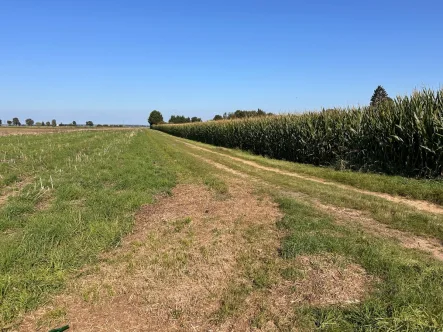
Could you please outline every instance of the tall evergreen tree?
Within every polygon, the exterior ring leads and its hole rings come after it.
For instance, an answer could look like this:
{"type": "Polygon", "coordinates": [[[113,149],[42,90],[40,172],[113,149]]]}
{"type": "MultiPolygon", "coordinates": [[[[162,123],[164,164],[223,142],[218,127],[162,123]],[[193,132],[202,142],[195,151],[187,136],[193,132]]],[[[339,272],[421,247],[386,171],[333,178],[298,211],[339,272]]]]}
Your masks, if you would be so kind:
{"type": "Polygon", "coordinates": [[[385,89],[380,85],[374,90],[374,92],[371,98],[370,106],[376,106],[382,102],[390,99],[385,89]]]}

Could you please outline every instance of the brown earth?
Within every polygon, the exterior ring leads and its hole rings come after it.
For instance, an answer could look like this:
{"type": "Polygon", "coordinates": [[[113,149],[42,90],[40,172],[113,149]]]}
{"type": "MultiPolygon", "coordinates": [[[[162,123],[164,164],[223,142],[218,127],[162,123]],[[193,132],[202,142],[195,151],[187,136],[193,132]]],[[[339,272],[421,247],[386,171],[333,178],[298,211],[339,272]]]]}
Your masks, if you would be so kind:
{"type": "Polygon", "coordinates": [[[88,131],[95,130],[99,131],[118,130],[134,130],[134,128],[122,128],[116,127],[102,128],[104,127],[96,128],[87,128],[83,127],[79,128],[65,127],[62,128],[58,127],[42,128],[12,127],[0,127],[0,137],[4,136],[19,135],[36,135],[52,133],[62,133],[80,131],[88,131]]]}

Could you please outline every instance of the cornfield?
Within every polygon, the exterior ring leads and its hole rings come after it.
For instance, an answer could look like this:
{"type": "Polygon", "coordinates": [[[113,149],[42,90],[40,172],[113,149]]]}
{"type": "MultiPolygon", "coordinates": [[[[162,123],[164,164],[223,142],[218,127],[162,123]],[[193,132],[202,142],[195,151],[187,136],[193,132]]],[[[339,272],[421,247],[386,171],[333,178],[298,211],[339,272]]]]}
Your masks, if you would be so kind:
{"type": "Polygon", "coordinates": [[[299,115],[293,114],[248,119],[174,125],[155,125],[155,129],[177,136],[223,147],[238,148],[269,157],[316,165],[332,166],[356,170],[370,171],[411,176],[432,177],[441,177],[443,173],[443,91],[422,90],[410,96],[398,97],[393,101],[383,103],[376,107],[367,107],[327,110],[306,113],[299,115]]]}

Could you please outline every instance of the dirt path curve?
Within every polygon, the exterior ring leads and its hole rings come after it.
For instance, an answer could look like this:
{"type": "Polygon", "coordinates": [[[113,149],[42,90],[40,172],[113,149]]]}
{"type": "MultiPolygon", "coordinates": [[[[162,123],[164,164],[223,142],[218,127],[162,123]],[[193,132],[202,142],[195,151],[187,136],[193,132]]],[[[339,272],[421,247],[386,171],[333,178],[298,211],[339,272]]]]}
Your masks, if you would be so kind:
{"type": "Polygon", "coordinates": [[[338,188],[356,192],[363,194],[374,196],[385,199],[392,202],[408,205],[419,210],[437,214],[443,214],[443,207],[426,201],[409,199],[384,193],[374,192],[357,188],[339,183],[327,181],[320,178],[302,175],[298,173],[284,171],[277,168],[270,167],[261,165],[255,162],[236,157],[231,156],[217,152],[186,142],[180,138],[176,140],[192,148],[216,154],[247,165],[255,168],[264,170],[284,175],[327,185],[334,186],[338,188]]]}

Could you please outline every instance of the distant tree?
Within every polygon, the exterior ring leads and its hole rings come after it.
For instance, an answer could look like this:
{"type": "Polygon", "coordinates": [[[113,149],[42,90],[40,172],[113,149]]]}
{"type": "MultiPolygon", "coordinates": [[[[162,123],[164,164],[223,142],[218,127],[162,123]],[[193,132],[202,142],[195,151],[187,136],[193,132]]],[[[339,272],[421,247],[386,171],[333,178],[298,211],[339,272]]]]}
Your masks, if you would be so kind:
{"type": "Polygon", "coordinates": [[[48,120],[45,124],[47,126],[51,126],[51,124],[48,120]]]}
{"type": "Polygon", "coordinates": [[[383,87],[379,85],[374,91],[374,92],[371,98],[370,105],[371,106],[376,106],[380,104],[380,103],[390,99],[386,91],[383,87]]]}
{"type": "Polygon", "coordinates": [[[43,120],[41,123],[41,126],[45,126],[45,122],[43,120]]]}
{"type": "Polygon", "coordinates": [[[260,109],[256,110],[258,111],[252,110],[251,111],[245,110],[237,110],[233,113],[224,114],[223,117],[225,119],[236,119],[243,118],[258,117],[263,116],[272,115],[272,113],[267,113],[264,111],[260,109]]]}
{"type": "Polygon", "coordinates": [[[216,121],[223,120],[223,116],[219,115],[215,115],[213,119],[214,120],[216,121]]]}
{"type": "Polygon", "coordinates": [[[55,127],[57,124],[56,120],[54,118],[51,122],[51,126],[55,127]]]}
{"type": "Polygon", "coordinates": [[[0,118],[0,127],[2,124],[2,120],[0,118]]]}
{"type": "Polygon", "coordinates": [[[11,120],[7,120],[8,127],[9,126],[11,126],[13,122],[11,120]]]}
{"type": "Polygon", "coordinates": [[[153,110],[150,114],[148,119],[148,123],[149,123],[151,127],[156,124],[159,124],[163,122],[163,118],[162,114],[158,111],[157,110],[153,110]]]}
{"type": "Polygon", "coordinates": [[[184,123],[188,123],[191,122],[191,118],[183,116],[184,115],[172,115],[169,120],[168,122],[174,124],[184,123]]]}
{"type": "Polygon", "coordinates": [[[36,121],[35,126],[42,126],[42,123],[41,122],[37,122],[36,121]]]}
{"type": "Polygon", "coordinates": [[[86,126],[88,126],[92,127],[93,126],[93,122],[91,121],[86,121],[86,126]]]}
{"type": "Polygon", "coordinates": [[[26,125],[29,126],[33,126],[34,124],[34,120],[33,120],[29,118],[25,120],[26,125]]]}
{"type": "Polygon", "coordinates": [[[20,126],[21,124],[18,118],[16,117],[14,118],[13,118],[12,122],[14,126],[20,126]]]}
{"type": "Polygon", "coordinates": [[[73,121],[72,124],[73,126],[77,126],[77,125],[76,121],[73,121]]]}
{"type": "Polygon", "coordinates": [[[197,117],[192,117],[191,120],[191,122],[202,122],[202,119],[197,117]]]}

